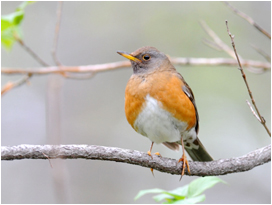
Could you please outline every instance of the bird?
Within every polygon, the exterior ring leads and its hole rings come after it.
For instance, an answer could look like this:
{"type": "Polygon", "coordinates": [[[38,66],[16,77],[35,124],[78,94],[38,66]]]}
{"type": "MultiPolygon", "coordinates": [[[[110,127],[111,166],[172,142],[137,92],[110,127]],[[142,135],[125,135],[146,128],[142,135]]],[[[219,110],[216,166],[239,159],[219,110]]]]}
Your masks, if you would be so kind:
{"type": "MultiPolygon", "coordinates": [[[[148,46],[144,46],[131,53],[123,51],[117,51],[118,54],[130,60],[133,72],[126,86],[125,93],[125,113],[128,122],[135,131],[151,140],[151,145],[148,154],[153,159],[151,152],[154,143],[159,144],[161,143],[172,150],[178,151],[181,144],[182,150],[182,157],[177,161],[182,163],[181,179],[185,172],[185,167],[190,175],[190,170],[189,163],[186,156],[185,149],[193,161],[212,161],[213,159],[202,144],[198,137],[199,125],[199,117],[193,92],[180,73],[174,67],[167,56],[154,47],[148,46]]],[[[158,152],[154,154],[160,155],[158,152]]],[[[153,168],[151,170],[153,175],[153,168]]]]}

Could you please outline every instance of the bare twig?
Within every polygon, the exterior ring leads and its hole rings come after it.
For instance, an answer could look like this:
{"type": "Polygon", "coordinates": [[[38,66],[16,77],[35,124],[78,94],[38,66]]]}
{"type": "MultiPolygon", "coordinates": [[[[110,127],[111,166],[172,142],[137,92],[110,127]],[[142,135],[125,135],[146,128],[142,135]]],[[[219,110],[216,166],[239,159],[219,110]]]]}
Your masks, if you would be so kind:
{"type": "Polygon", "coordinates": [[[130,67],[131,65],[129,61],[120,61],[118,62],[92,65],[82,66],[66,66],[56,67],[58,66],[45,67],[37,69],[16,69],[18,70],[2,68],[1,72],[7,74],[24,74],[28,73],[39,74],[46,74],[57,73],[61,71],[61,70],[65,72],[80,73],[93,73],[107,71],[126,67],[130,67]]]}
{"type": "Polygon", "coordinates": [[[271,62],[271,56],[261,49],[251,44],[252,47],[261,55],[269,62],[271,62]]]}
{"type": "MultiPolygon", "coordinates": [[[[182,163],[178,163],[177,160],[154,155],[153,159],[146,153],[134,150],[125,149],[92,145],[38,145],[18,145],[20,146],[5,147],[1,147],[1,159],[4,160],[37,159],[47,159],[46,154],[50,159],[54,159],[58,158],[63,159],[84,159],[113,161],[131,164],[154,169],[163,172],[175,175],[180,175],[182,168],[182,163]]],[[[236,157],[228,159],[221,159],[209,162],[201,162],[189,161],[190,165],[190,171],[191,175],[196,176],[226,175],[226,174],[242,172],[250,170],[255,167],[271,161],[271,145],[258,149],[240,157],[236,157]]],[[[184,173],[188,175],[187,169],[184,173]]]]}
{"type": "Polygon", "coordinates": [[[213,39],[214,43],[211,44],[211,43],[212,42],[208,43],[209,41],[206,40],[206,42],[209,46],[210,43],[213,48],[215,45],[219,48],[224,51],[230,56],[235,59],[235,55],[232,49],[220,39],[216,33],[211,29],[209,27],[205,22],[206,21],[201,20],[200,23],[200,24],[202,27],[211,38],[213,39]]]}
{"type": "MultiPolygon", "coordinates": [[[[213,40],[214,41],[206,40],[206,38],[203,42],[207,45],[217,50],[222,50],[228,54],[230,56],[237,61],[236,58],[236,57],[232,49],[221,40],[213,30],[209,28],[207,24],[203,21],[200,21],[200,23],[203,28],[207,33],[213,40]]],[[[253,73],[263,73],[264,71],[263,69],[259,69],[253,66],[247,66],[247,70],[253,73]]],[[[239,57],[242,64],[243,60],[241,56],[239,54],[239,57]]]]}
{"type": "Polygon", "coordinates": [[[61,19],[62,8],[63,2],[60,1],[58,4],[57,15],[57,20],[55,28],[55,32],[54,43],[52,51],[52,55],[54,60],[56,64],[56,65],[61,66],[61,64],[57,57],[57,47],[58,43],[59,31],[61,19]]]}
{"type": "Polygon", "coordinates": [[[48,160],[51,168],[53,168],[52,164],[51,163],[50,159],[46,154],[42,153],[48,160]]]}
{"type": "Polygon", "coordinates": [[[33,50],[24,43],[22,39],[19,38],[17,39],[19,43],[30,55],[42,65],[45,66],[49,66],[49,64],[48,64],[39,57],[33,50]]]}
{"type": "Polygon", "coordinates": [[[250,89],[247,81],[246,76],[243,70],[243,68],[240,61],[239,57],[237,53],[234,41],[234,36],[230,33],[228,25],[228,21],[226,21],[227,30],[228,34],[230,37],[232,44],[233,49],[236,56],[239,67],[239,71],[240,70],[245,83],[250,97],[253,105],[256,111],[258,116],[261,121],[261,123],[264,127],[271,138],[271,133],[267,126],[266,127],[266,122],[264,118],[261,115],[257,106],[253,97],[253,95],[250,89]]]}
{"type": "Polygon", "coordinates": [[[28,81],[29,79],[32,75],[30,72],[29,74],[28,74],[20,79],[14,82],[9,82],[5,84],[7,85],[4,85],[1,91],[1,95],[5,94],[7,92],[12,89],[21,85],[28,81]]]}
{"type": "MultiPolygon", "coordinates": [[[[23,84],[29,80],[32,77],[32,73],[26,73],[28,74],[17,81],[15,82],[9,82],[5,85],[3,87],[1,91],[1,95],[2,95],[10,90],[23,84]]],[[[41,59],[33,50],[24,43],[22,39],[18,38],[16,38],[18,42],[30,55],[42,65],[45,66],[49,66],[46,62],[41,59]]]]}
{"type": "Polygon", "coordinates": [[[227,2],[225,1],[224,3],[235,13],[247,21],[262,33],[270,39],[271,39],[271,35],[257,24],[253,19],[244,13],[240,11],[231,5],[227,2]]]}
{"type": "MultiPolygon", "coordinates": [[[[34,69],[28,68],[30,69],[10,68],[2,68],[1,70],[2,74],[27,74],[29,73],[37,75],[46,74],[58,73],[61,71],[73,73],[90,73],[93,75],[98,72],[101,72],[128,67],[132,66],[129,61],[120,61],[117,62],[102,64],[82,66],[66,66],[56,67],[58,66],[45,67],[34,69]]],[[[237,66],[237,61],[232,59],[218,58],[170,58],[172,63],[178,65],[183,65],[200,66],[207,65],[216,66],[220,65],[225,66],[237,66]]],[[[271,63],[249,60],[240,61],[244,67],[253,66],[261,70],[271,70],[271,63]]]]}
{"type": "Polygon", "coordinates": [[[246,100],[247,103],[253,114],[257,119],[261,124],[261,121],[259,117],[256,113],[248,100],[246,100]]]}
{"type": "Polygon", "coordinates": [[[83,80],[87,79],[86,80],[91,78],[96,74],[93,72],[91,73],[81,73],[80,75],[76,75],[73,73],[74,74],[70,73],[66,73],[66,78],[75,79],[83,80]]]}
{"type": "Polygon", "coordinates": [[[222,48],[214,42],[208,39],[204,38],[202,41],[203,43],[212,48],[218,51],[222,51],[222,48]]]}
{"type": "MultiPolygon", "coordinates": [[[[173,64],[180,65],[202,66],[208,66],[206,65],[213,66],[237,66],[237,61],[236,59],[216,58],[170,58],[170,59],[173,64]]],[[[266,62],[255,61],[251,60],[241,60],[241,64],[245,67],[255,67],[257,71],[255,72],[261,73],[265,70],[271,70],[271,64],[266,62]]]]}

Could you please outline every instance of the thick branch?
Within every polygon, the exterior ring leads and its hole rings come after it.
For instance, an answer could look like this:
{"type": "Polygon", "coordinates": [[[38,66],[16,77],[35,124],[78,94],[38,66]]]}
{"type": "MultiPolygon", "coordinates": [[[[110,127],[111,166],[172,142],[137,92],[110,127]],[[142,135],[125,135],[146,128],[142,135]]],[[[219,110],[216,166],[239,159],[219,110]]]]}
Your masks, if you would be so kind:
{"type": "MultiPolygon", "coordinates": [[[[177,166],[177,160],[168,158],[161,157],[154,155],[152,160],[147,153],[133,150],[110,147],[91,145],[38,145],[20,145],[18,146],[7,147],[5,146],[1,147],[1,160],[35,159],[54,159],[58,158],[65,159],[83,159],[102,160],[119,162],[137,165],[155,169],[159,171],[177,175],[180,175],[182,167],[180,162],[177,166]]],[[[253,151],[243,156],[227,159],[222,159],[210,162],[199,162],[189,161],[190,165],[191,175],[198,176],[225,175],[231,173],[236,173],[250,170],[255,167],[271,161],[271,145],[253,151]]],[[[189,174],[185,171],[187,175],[189,174]]]]}

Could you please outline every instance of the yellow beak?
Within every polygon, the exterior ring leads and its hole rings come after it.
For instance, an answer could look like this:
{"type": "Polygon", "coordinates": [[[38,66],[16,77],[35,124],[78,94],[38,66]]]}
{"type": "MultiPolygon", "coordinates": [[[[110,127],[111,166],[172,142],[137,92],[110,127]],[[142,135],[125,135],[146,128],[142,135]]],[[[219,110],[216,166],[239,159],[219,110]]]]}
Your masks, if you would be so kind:
{"type": "Polygon", "coordinates": [[[121,51],[118,51],[116,52],[126,58],[135,62],[143,62],[141,60],[125,52],[121,51]]]}

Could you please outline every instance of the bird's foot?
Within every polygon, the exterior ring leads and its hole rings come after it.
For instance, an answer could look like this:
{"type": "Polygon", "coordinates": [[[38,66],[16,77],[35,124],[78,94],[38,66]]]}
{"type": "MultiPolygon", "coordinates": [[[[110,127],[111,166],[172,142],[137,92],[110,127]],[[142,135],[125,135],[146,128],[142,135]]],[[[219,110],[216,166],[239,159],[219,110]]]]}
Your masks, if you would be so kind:
{"type": "Polygon", "coordinates": [[[182,167],[182,171],[180,180],[181,180],[185,172],[185,167],[187,167],[187,170],[190,175],[190,172],[189,163],[185,154],[185,152],[180,159],[179,158],[178,163],[182,161],[183,163],[182,167]]]}
{"type": "MultiPolygon", "coordinates": [[[[152,155],[150,151],[148,151],[147,154],[153,159],[152,155]]],[[[161,154],[159,152],[157,152],[155,153],[154,154],[161,157],[161,154]]],[[[150,168],[151,171],[153,176],[154,176],[153,168],[150,168]]]]}

